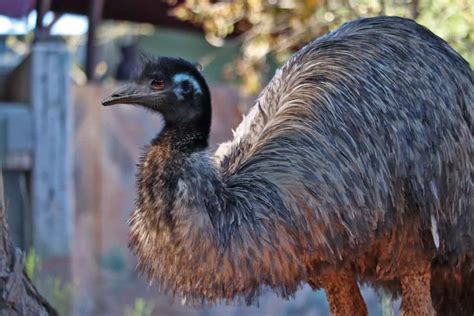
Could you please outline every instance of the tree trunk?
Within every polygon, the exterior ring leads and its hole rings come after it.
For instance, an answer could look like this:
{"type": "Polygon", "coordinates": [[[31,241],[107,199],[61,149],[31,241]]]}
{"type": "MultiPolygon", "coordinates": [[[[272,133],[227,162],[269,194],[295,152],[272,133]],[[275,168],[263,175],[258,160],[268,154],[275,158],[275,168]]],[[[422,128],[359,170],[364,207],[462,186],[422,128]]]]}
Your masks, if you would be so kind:
{"type": "Polygon", "coordinates": [[[3,191],[3,181],[0,173],[0,315],[58,315],[54,309],[39,293],[24,271],[24,262],[25,256],[19,249],[14,247],[9,237],[8,227],[6,219],[6,211],[4,206],[3,191]]]}

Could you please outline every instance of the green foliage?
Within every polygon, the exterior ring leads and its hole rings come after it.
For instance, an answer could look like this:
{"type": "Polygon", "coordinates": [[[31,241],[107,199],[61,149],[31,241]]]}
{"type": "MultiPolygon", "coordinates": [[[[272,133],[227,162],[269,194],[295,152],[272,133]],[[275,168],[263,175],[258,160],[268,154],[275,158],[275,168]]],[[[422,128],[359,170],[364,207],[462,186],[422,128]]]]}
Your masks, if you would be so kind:
{"type": "Polygon", "coordinates": [[[137,298],[134,303],[133,306],[127,306],[125,310],[125,316],[151,316],[154,309],[154,304],[148,302],[142,298],[137,298]]]}
{"type": "Polygon", "coordinates": [[[59,315],[70,315],[72,310],[73,298],[73,286],[72,282],[64,282],[59,278],[49,278],[45,280],[44,285],[42,281],[38,286],[42,291],[48,301],[57,311],[59,315]]]}
{"type": "MultiPolygon", "coordinates": [[[[71,282],[66,282],[57,277],[41,277],[41,260],[37,255],[34,248],[31,248],[27,254],[25,262],[25,269],[26,273],[46,299],[57,311],[59,315],[71,315],[73,306],[74,284],[71,282]]],[[[103,258],[102,263],[105,269],[118,273],[123,271],[126,267],[125,259],[119,247],[112,247],[103,258]]],[[[153,303],[149,302],[142,298],[136,298],[132,306],[126,306],[124,316],[151,316],[155,307],[153,303]]]]}
{"type": "Polygon", "coordinates": [[[355,18],[379,15],[396,15],[415,19],[446,40],[472,64],[474,63],[474,7],[471,0],[366,0],[257,0],[215,1],[187,0],[171,11],[179,18],[201,24],[206,34],[206,38],[212,45],[220,46],[228,35],[238,35],[241,42],[241,53],[231,66],[233,71],[227,71],[227,75],[236,73],[244,92],[255,93],[259,91],[272,61],[281,64],[295,51],[308,42],[345,22],[355,18]]]}
{"type": "Polygon", "coordinates": [[[470,63],[471,67],[474,65],[474,5],[472,0],[424,0],[422,3],[417,21],[431,30],[436,34],[444,39],[451,45],[470,63]]]}
{"type": "Polygon", "coordinates": [[[27,254],[25,262],[25,271],[29,278],[34,282],[37,278],[37,274],[38,272],[41,268],[41,262],[39,257],[37,256],[34,248],[30,248],[27,254]]]}
{"type": "Polygon", "coordinates": [[[73,294],[73,286],[72,282],[65,282],[57,277],[51,277],[41,278],[41,268],[42,266],[40,257],[36,253],[34,248],[30,248],[27,254],[25,262],[25,271],[28,276],[50,304],[58,311],[59,315],[68,315],[72,312],[73,294]]]}

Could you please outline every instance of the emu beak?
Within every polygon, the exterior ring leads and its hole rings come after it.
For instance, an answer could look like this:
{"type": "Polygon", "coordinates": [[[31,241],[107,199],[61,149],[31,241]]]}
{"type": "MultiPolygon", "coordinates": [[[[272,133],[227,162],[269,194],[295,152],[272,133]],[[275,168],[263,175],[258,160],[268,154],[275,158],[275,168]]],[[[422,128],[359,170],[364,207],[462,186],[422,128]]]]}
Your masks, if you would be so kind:
{"type": "Polygon", "coordinates": [[[157,97],[152,93],[151,95],[148,91],[144,91],[143,87],[135,83],[129,83],[120,88],[114,92],[109,96],[102,100],[102,105],[106,106],[118,104],[140,104],[145,105],[157,97]]]}

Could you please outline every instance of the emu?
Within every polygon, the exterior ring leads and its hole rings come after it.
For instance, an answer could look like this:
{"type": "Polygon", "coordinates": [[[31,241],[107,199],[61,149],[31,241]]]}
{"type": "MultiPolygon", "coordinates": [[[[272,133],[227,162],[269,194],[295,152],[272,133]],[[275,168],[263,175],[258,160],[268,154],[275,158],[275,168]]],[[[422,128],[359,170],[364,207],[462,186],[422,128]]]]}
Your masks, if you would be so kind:
{"type": "Polygon", "coordinates": [[[164,127],[147,147],[138,167],[136,208],[130,218],[130,245],[139,258],[138,268],[151,280],[157,279],[162,290],[195,304],[222,301],[254,302],[264,290],[270,288],[283,297],[289,297],[304,283],[326,290],[332,315],[368,315],[357,282],[368,283],[402,297],[402,315],[414,315],[472,315],[474,308],[473,152],[474,144],[473,130],[474,75],[467,62],[445,42],[425,28],[410,20],[394,17],[376,17],[352,21],[310,43],[299,51],[279,69],[235,132],[233,140],[220,146],[214,155],[207,151],[211,119],[211,101],[208,86],[200,71],[192,64],[182,59],[169,57],[145,58],[142,70],[135,80],[102,101],[103,105],[135,104],[163,116],[164,127]]]}

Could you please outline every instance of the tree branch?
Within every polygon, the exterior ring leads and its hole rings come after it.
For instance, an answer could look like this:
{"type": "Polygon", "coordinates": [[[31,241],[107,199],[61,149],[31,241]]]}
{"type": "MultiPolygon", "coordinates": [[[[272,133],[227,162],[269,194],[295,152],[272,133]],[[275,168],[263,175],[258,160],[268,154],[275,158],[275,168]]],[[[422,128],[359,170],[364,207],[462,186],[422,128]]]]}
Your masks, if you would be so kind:
{"type": "Polygon", "coordinates": [[[20,249],[14,247],[9,237],[8,227],[3,192],[3,179],[0,173],[0,315],[57,315],[57,313],[51,305],[42,297],[24,271],[24,264],[25,258],[20,249]]]}

